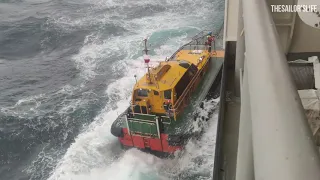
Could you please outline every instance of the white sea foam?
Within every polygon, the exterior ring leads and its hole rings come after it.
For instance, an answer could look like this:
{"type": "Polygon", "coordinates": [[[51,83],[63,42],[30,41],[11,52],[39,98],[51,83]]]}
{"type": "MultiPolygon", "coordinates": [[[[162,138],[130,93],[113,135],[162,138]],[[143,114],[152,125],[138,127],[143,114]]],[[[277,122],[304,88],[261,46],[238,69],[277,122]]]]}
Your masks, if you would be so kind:
{"type": "MultiPolygon", "coordinates": [[[[103,111],[98,115],[90,126],[76,138],[75,142],[71,145],[50,176],[49,180],[90,179],[169,179],[189,170],[191,173],[210,174],[213,164],[214,144],[216,128],[215,120],[210,124],[204,124],[208,130],[200,140],[189,141],[187,147],[181,158],[170,160],[159,159],[147,154],[133,149],[128,151],[123,152],[117,145],[117,139],[111,135],[110,130],[111,125],[119,113],[123,112],[127,107],[129,102],[131,90],[135,81],[132,75],[137,74],[140,78],[146,70],[142,68],[143,65],[141,57],[137,57],[137,53],[142,49],[141,43],[143,38],[165,29],[170,30],[193,26],[197,29],[203,29],[198,26],[202,24],[206,27],[211,27],[207,21],[211,15],[210,12],[213,11],[213,5],[209,2],[195,0],[189,1],[155,1],[151,0],[129,1],[107,0],[109,1],[95,0],[87,0],[94,5],[90,8],[116,7],[118,8],[149,4],[155,5],[170,6],[179,5],[180,8],[183,3],[189,3],[188,8],[174,9],[167,8],[167,11],[148,17],[139,18],[128,21],[121,19],[114,22],[109,15],[94,19],[100,23],[119,23],[123,27],[132,33],[122,36],[111,36],[109,39],[101,40],[99,34],[92,34],[86,38],[84,45],[78,54],[72,57],[82,75],[88,80],[97,75],[96,72],[97,64],[118,53],[125,53],[126,57],[116,62],[110,61],[113,71],[120,72],[122,77],[110,84],[106,90],[106,95],[111,98],[103,111]],[[201,158],[202,166],[198,163],[201,158]],[[194,10],[191,14],[188,9],[194,10]]],[[[165,56],[169,56],[181,45],[187,41],[186,33],[167,40],[165,44],[155,48],[155,54],[150,58],[163,60],[165,56]]],[[[65,25],[84,25],[89,21],[93,21],[92,17],[84,17],[84,18],[74,22],[61,18],[55,22],[65,25]]],[[[206,114],[209,111],[205,109],[202,113],[206,114]]]]}

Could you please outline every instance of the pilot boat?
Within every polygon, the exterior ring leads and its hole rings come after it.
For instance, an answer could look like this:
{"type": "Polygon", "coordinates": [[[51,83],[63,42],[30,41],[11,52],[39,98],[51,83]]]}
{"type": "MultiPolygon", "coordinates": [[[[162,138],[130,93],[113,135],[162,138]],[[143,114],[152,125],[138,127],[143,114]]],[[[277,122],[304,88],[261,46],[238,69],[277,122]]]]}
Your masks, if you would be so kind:
{"type": "Polygon", "coordinates": [[[198,133],[192,130],[195,119],[195,112],[199,107],[203,107],[203,101],[206,97],[210,89],[217,89],[220,81],[217,75],[221,72],[224,56],[224,51],[215,49],[211,50],[209,45],[216,44],[215,40],[208,42],[208,34],[212,39],[212,33],[207,31],[203,31],[193,37],[191,41],[180,48],[170,57],[161,62],[155,67],[149,67],[150,60],[147,47],[147,39],[144,40],[145,47],[144,52],[144,60],[148,70],[146,74],[136,82],[133,88],[131,100],[129,106],[113,123],[111,127],[111,133],[117,137],[122,147],[127,148],[135,147],[141,150],[149,152],[156,155],[166,156],[183,149],[189,138],[196,136],[198,133]]]}

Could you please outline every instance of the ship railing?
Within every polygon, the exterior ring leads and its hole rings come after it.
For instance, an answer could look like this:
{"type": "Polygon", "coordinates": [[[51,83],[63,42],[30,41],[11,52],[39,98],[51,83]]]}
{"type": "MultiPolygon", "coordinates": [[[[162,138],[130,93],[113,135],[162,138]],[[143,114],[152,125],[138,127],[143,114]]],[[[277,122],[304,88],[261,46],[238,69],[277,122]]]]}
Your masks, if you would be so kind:
{"type": "Polygon", "coordinates": [[[204,37],[205,36],[206,36],[212,33],[212,31],[208,30],[203,30],[201,31],[196,35],[192,38],[192,40],[196,40],[204,37]]]}
{"type": "Polygon", "coordinates": [[[174,105],[172,110],[174,111],[175,117],[187,102],[188,103],[189,98],[190,94],[192,88],[190,88],[194,85],[195,81],[195,80],[198,76],[198,73],[197,75],[188,85],[185,90],[179,98],[174,105]]]}
{"type": "MultiPolygon", "coordinates": [[[[238,143],[235,180],[269,179],[298,180],[304,179],[317,180],[320,178],[320,162],[319,153],[312,136],[304,110],[290,71],[285,54],[283,50],[277,30],[270,11],[270,5],[264,0],[240,0],[239,12],[236,63],[236,72],[239,72],[241,100],[241,109],[240,116],[239,135],[238,139],[233,139],[238,143]]],[[[232,165],[227,163],[223,151],[216,150],[213,179],[217,180],[224,179],[229,176],[228,171],[232,165]]],[[[219,124],[224,123],[219,121],[219,124]]]]}
{"type": "Polygon", "coordinates": [[[190,45],[205,45],[206,37],[211,31],[207,30],[204,30],[200,32],[192,38],[192,41],[188,42],[189,43],[183,45],[171,56],[166,60],[168,61],[173,60],[177,53],[182,50],[184,49],[188,50],[192,50],[188,47],[190,47],[190,45]]]}
{"type": "MultiPolygon", "coordinates": [[[[175,118],[176,120],[176,117],[180,112],[183,107],[187,105],[188,101],[190,100],[189,98],[191,97],[191,93],[194,89],[195,87],[195,83],[203,70],[203,68],[200,70],[199,70],[195,76],[187,86],[185,90],[181,95],[178,100],[177,100],[173,106],[172,112],[173,110],[175,118]]],[[[204,68],[209,61],[207,60],[203,66],[204,68]]]]}

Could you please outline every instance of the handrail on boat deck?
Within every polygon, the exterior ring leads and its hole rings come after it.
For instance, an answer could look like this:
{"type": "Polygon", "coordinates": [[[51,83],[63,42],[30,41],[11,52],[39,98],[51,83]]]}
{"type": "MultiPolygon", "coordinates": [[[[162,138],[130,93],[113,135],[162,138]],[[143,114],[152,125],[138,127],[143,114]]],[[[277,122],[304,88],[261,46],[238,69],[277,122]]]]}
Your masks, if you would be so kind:
{"type": "MultiPolygon", "coordinates": [[[[212,32],[208,30],[204,30],[202,31],[201,31],[195,35],[192,39],[192,41],[188,42],[189,43],[183,45],[172,55],[166,60],[168,61],[173,60],[173,59],[177,53],[183,49],[187,46],[192,45],[192,43],[196,40],[204,37],[205,36],[207,35],[203,32],[212,32]],[[199,35],[201,34],[202,36],[199,35]]],[[[217,36],[215,33],[214,36],[217,36]]],[[[203,44],[198,44],[201,45],[205,45],[203,44]]]]}
{"type": "MultiPolygon", "coordinates": [[[[190,88],[193,87],[197,79],[200,75],[203,70],[203,68],[199,71],[198,71],[196,75],[192,80],[187,86],[185,91],[183,92],[179,98],[175,103],[173,106],[173,109],[172,109],[174,113],[175,118],[176,116],[179,112],[180,108],[182,107],[181,104],[183,102],[185,102],[187,94],[191,93],[189,92],[194,88],[190,88]]],[[[206,65],[209,61],[208,59],[203,66],[204,68],[206,65]]]]}
{"type": "Polygon", "coordinates": [[[196,40],[197,39],[202,38],[210,33],[212,33],[212,31],[208,30],[203,30],[201,31],[192,38],[192,40],[196,40]]]}

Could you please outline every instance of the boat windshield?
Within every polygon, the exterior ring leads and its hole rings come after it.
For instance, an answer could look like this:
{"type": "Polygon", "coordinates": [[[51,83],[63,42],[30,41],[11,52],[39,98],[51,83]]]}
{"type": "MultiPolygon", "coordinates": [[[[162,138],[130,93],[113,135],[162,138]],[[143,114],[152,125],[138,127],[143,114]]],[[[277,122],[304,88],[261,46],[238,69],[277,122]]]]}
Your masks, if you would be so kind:
{"type": "Polygon", "coordinates": [[[164,93],[164,98],[167,99],[171,99],[171,89],[169,90],[165,90],[164,93]]]}
{"type": "Polygon", "coordinates": [[[137,92],[137,96],[144,97],[148,97],[148,90],[144,89],[138,89],[137,92]]]}

